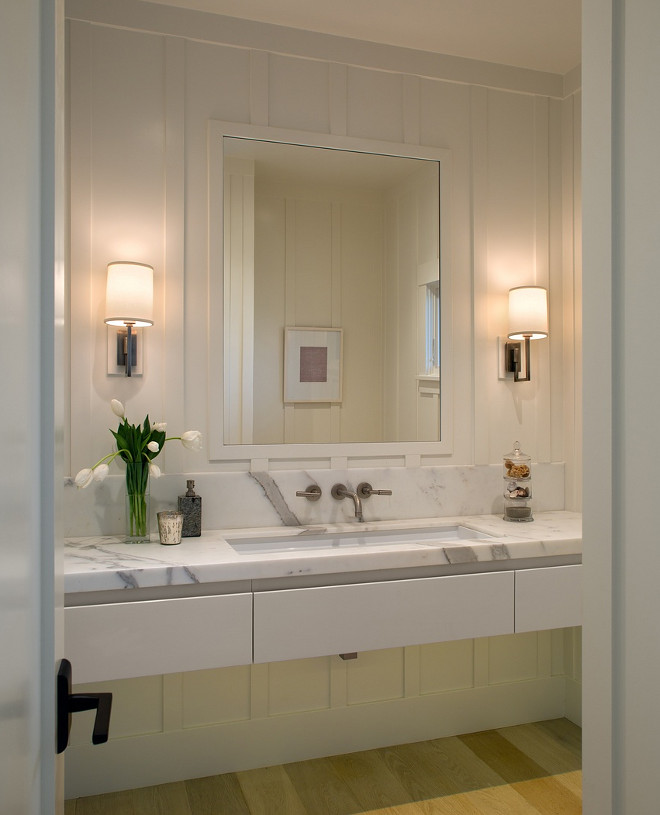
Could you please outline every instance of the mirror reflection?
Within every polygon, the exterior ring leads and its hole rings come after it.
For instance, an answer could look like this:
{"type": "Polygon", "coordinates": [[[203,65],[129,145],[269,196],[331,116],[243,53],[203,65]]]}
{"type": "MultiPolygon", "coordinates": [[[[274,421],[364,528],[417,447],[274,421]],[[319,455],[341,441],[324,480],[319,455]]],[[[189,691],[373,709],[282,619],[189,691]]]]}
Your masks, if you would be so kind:
{"type": "Polygon", "coordinates": [[[438,441],[440,424],[439,163],[435,161],[228,137],[224,139],[224,444],[257,444],[422,441],[438,441]]]}

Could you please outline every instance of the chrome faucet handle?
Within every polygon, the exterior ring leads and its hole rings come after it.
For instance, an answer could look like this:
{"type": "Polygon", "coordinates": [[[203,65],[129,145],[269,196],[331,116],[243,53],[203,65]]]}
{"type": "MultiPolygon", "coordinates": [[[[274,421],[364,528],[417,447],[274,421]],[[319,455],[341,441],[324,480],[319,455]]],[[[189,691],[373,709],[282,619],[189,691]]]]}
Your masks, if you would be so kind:
{"type": "Polygon", "coordinates": [[[357,491],[358,495],[362,498],[367,498],[373,495],[392,495],[392,490],[385,489],[381,490],[373,489],[371,485],[367,482],[362,482],[357,486],[357,491]]]}
{"type": "Polygon", "coordinates": [[[321,488],[317,485],[309,485],[306,490],[302,491],[296,491],[296,496],[306,498],[310,501],[317,501],[321,498],[322,492],[321,488]]]}

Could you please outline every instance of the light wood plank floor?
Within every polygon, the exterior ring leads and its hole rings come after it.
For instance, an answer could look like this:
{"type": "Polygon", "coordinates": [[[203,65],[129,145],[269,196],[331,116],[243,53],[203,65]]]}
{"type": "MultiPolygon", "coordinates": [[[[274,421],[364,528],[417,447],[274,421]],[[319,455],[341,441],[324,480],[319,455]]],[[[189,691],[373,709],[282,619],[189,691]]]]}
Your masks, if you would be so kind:
{"type": "Polygon", "coordinates": [[[560,719],[447,738],[240,772],[67,801],[64,815],[356,815],[363,813],[382,815],[577,815],[581,812],[581,729],[565,719],[560,719]]]}

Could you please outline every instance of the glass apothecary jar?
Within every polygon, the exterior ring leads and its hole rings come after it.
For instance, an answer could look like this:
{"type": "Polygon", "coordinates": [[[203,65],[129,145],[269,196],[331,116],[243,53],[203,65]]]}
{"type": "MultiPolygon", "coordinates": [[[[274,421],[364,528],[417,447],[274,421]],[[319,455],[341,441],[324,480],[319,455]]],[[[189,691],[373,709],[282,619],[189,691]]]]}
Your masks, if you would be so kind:
{"type": "Polygon", "coordinates": [[[512,452],[506,454],[503,459],[503,472],[504,520],[514,522],[529,522],[534,520],[532,508],[532,488],[531,457],[521,451],[519,443],[516,441],[512,452]]]}

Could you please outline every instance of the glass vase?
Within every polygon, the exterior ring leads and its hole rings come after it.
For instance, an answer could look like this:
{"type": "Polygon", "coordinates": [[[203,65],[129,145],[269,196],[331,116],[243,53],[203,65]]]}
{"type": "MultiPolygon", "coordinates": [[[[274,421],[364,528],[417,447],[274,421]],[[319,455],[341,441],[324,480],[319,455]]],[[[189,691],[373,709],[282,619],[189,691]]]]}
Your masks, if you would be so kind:
{"type": "Polygon", "coordinates": [[[127,463],[126,476],[126,543],[141,543],[150,541],[150,503],[148,463],[127,463]]]}

